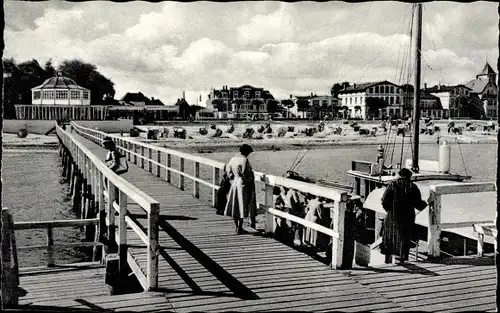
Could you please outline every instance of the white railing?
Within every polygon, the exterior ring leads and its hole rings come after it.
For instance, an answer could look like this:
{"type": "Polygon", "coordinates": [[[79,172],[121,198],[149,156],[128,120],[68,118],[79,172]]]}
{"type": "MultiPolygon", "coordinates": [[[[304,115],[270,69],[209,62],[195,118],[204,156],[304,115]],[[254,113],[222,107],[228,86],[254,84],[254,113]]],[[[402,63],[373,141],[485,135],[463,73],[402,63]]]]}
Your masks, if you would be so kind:
{"type": "Polygon", "coordinates": [[[429,203],[429,214],[428,237],[428,256],[439,257],[441,253],[440,242],[441,230],[445,229],[467,227],[472,227],[476,224],[480,224],[491,223],[491,220],[487,221],[471,221],[455,223],[441,223],[441,210],[442,196],[444,195],[466,193],[489,192],[496,191],[496,184],[487,182],[489,183],[467,183],[455,184],[431,185],[428,203],[429,203]]]}
{"type": "Polygon", "coordinates": [[[158,280],[158,256],[159,252],[158,241],[158,235],[159,203],[127,181],[113,172],[96,156],[82,144],[75,140],[71,133],[56,125],[56,131],[62,145],[68,149],[76,165],[92,187],[92,194],[96,195],[99,206],[99,221],[101,233],[105,231],[107,224],[108,243],[113,244],[118,243],[119,269],[124,269],[128,259],[130,265],[144,289],[149,290],[157,288],[158,280]],[[132,258],[128,257],[127,244],[127,225],[131,228],[145,244],[147,248],[147,257],[146,274],[141,270],[132,258]],[[127,215],[128,200],[132,201],[142,208],[147,214],[147,233],[127,215]],[[118,241],[116,237],[115,213],[119,213],[118,222],[118,241]],[[115,187],[119,192],[115,195],[115,187]]]}
{"type": "MultiPolygon", "coordinates": [[[[266,209],[266,233],[272,233],[275,229],[275,216],[289,220],[325,234],[333,238],[332,249],[332,267],[337,268],[343,265],[345,204],[347,200],[347,192],[298,181],[254,171],[256,182],[264,185],[264,205],[266,209]],[[304,194],[309,193],[335,202],[330,215],[333,221],[332,230],[320,225],[274,209],[273,196],[273,190],[274,186],[281,186],[296,190],[304,194]]],[[[220,178],[225,163],[198,156],[154,145],[131,138],[112,135],[96,130],[83,127],[72,121],[71,125],[74,131],[85,138],[102,146],[102,140],[106,137],[110,137],[115,142],[117,147],[131,162],[144,169],[161,177],[164,170],[166,182],[172,183],[172,173],[178,176],[177,184],[180,189],[185,189],[185,178],[191,180],[193,197],[200,198],[200,184],[211,188],[212,204],[214,206],[220,178]],[[211,179],[203,179],[200,175],[200,164],[211,169],[211,179]],[[187,172],[185,166],[186,161],[193,162],[192,174],[187,172]],[[178,167],[174,169],[172,157],[177,159],[178,167]]]]}

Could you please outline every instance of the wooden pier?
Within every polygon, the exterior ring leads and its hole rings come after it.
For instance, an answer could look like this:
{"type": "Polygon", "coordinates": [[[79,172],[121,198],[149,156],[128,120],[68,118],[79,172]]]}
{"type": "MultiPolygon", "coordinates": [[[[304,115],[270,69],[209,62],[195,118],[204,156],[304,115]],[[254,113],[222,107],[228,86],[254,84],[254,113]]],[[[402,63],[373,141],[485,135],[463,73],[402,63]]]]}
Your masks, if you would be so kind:
{"type": "Polygon", "coordinates": [[[103,161],[107,152],[99,143],[108,134],[84,128],[72,123],[73,131],[56,128],[62,147],[61,155],[68,165],[65,175],[77,172],[71,185],[83,185],[78,194],[87,194],[86,202],[80,201],[80,216],[97,221],[97,241],[103,244],[107,268],[101,263],[69,266],[56,264],[49,268],[20,272],[20,286],[28,293],[18,301],[23,309],[43,310],[66,309],[86,311],[170,311],[177,312],[206,311],[334,311],[341,312],[364,311],[396,312],[419,310],[436,312],[474,310],[494,312],[495,308],[495,267],[491,256],[412,261],[407,264],[349,268],[349,258],[344,255],[344,221],[346,193],[339,191],[256,172],[258,199],[265,208],[272,207],[272,187],[283,186],[318,195],[332,201],[331,215],[334,221],[331,228],[319,226],[277,210],[267,209],[263,227],[257,230],[245,225],[248,234],[235,235],[232,218],[216,215],[213,203],[223,163],[151,145],[129,138],[111,136],[130,163],[130,170],[119,177],[107,169],[103,161]],[[269,236],[275,229],[275,216],[292,220],[330,236],[332,243],[326,257],[331,263],[321,262],[319,255],[311,255],[278,242],[269,236]],[[117,270],[134,273],[145,292],[116,295],[111,295],[105,289],[106,276],[113,268],[114,255],[118,264],[117,270]],[[103,182],[105,177],[108,181],[108,189],[103,182]]]}

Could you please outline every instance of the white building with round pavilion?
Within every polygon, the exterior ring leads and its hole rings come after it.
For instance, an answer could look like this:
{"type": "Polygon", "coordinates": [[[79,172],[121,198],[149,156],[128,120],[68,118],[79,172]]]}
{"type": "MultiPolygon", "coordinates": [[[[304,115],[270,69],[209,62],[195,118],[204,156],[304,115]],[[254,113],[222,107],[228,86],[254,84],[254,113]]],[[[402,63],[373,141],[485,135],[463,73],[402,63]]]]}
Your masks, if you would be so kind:
{"type": "Polygon", "coordinates": [[[57,73],[57,76],[48,79],[38,86],[31,89],[32,93],[32,104],[39,105],[90,105],[90,90],[80,86],[73,80],[67,77],[61,75],[61,73],[57,73]]]}

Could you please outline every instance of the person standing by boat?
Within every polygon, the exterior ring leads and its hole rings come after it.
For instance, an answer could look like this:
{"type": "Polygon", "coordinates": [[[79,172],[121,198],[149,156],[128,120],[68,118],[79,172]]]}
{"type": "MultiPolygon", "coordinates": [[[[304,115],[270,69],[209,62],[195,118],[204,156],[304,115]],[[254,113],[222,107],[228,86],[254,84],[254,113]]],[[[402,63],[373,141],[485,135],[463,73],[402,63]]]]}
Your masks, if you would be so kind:
{"type": "Polygon", "coordinates": [[[255,228],[256,206],[256,199],[254,175],[252,168],[248,159],[248,156],[254,151],[248,144],[243,144],[240,148],[240,154],[231,158],[226,167],[226,173],[230,179],[231,185],[228,195],[224,215],[233,217],[236,228],[235,230],[238,235],[244,233],[243,228],[243,218],[250,217],[250,224],[252,228],[255,228]]]}
{"type": "Polygon", "coordinates": [[[385,263],[391,263],[393,255],[399,256],[401,263],[408,259],[409,250],[412,245],[411,241],[416,217],[415,210],[421,211],[426,207],[426,203],[421,199],[421,193],[419,189],[411,180],[412,172],[405,168],[400,170],[398,178],[389,184],[382,197],[382,204],[387,213],[383,224],[382,235],[381,251],[385,256],[385,263]]]}

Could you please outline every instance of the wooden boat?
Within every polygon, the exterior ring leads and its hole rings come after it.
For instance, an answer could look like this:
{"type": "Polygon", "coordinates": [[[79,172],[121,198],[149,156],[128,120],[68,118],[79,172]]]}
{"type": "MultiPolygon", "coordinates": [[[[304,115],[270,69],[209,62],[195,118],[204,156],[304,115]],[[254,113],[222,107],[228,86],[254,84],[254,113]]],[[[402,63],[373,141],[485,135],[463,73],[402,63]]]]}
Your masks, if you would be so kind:
{"type": "MultiPolygon", "coordinates": [[[[431,186],[455,185],[467,186],[464,183],[472,177],[450,173],[451,153],[450,146],[444,142],[439,148],[439,160],[419,160],[419,131],[420,113],[419,108],[420,94],[422,14],[422,3],[414,4],[417,18],[417,28],[414,34],[415,44],[413,52],[415,56],[413,118],[413,157],[402,164],[387,166],[384,162],[384,157],[378,158],[378,162],[354,161],[348,175],[354,178],[354,193],[365,199],[363,205],[366,210],[367,218],[367,228],[371,233],[372,237],[369,243],[376,242],[385,213],[381,203],[381,199],[387,185],[393,180],[397,178],[397,172],[404,167],[411,169],[413,173],[412,179],[421,190],[423,200],[429,203],[429,195],[431,186]]],[[[493,221],[495,217],[496,197],[495,192],[478,192],[474,190],[470,192],[442,196],[440,223],[458,226],[439,231],[441,246],[444,254],[459,255],[467,255],[469,251],[474,249],[478,236],[474,231],[474,224],[478,224],[493,221]]],[[[427,241],[431,234],[429,223],[430,212],[428,207],[417,215],[416,222],[420,240],[427,241]]],[[[491,237],[487,242],[491,244],[485,250],[493,250],[493,241],[491,237]]],[[[373,249],[378,244],[373,244],[373,249]]]]}

